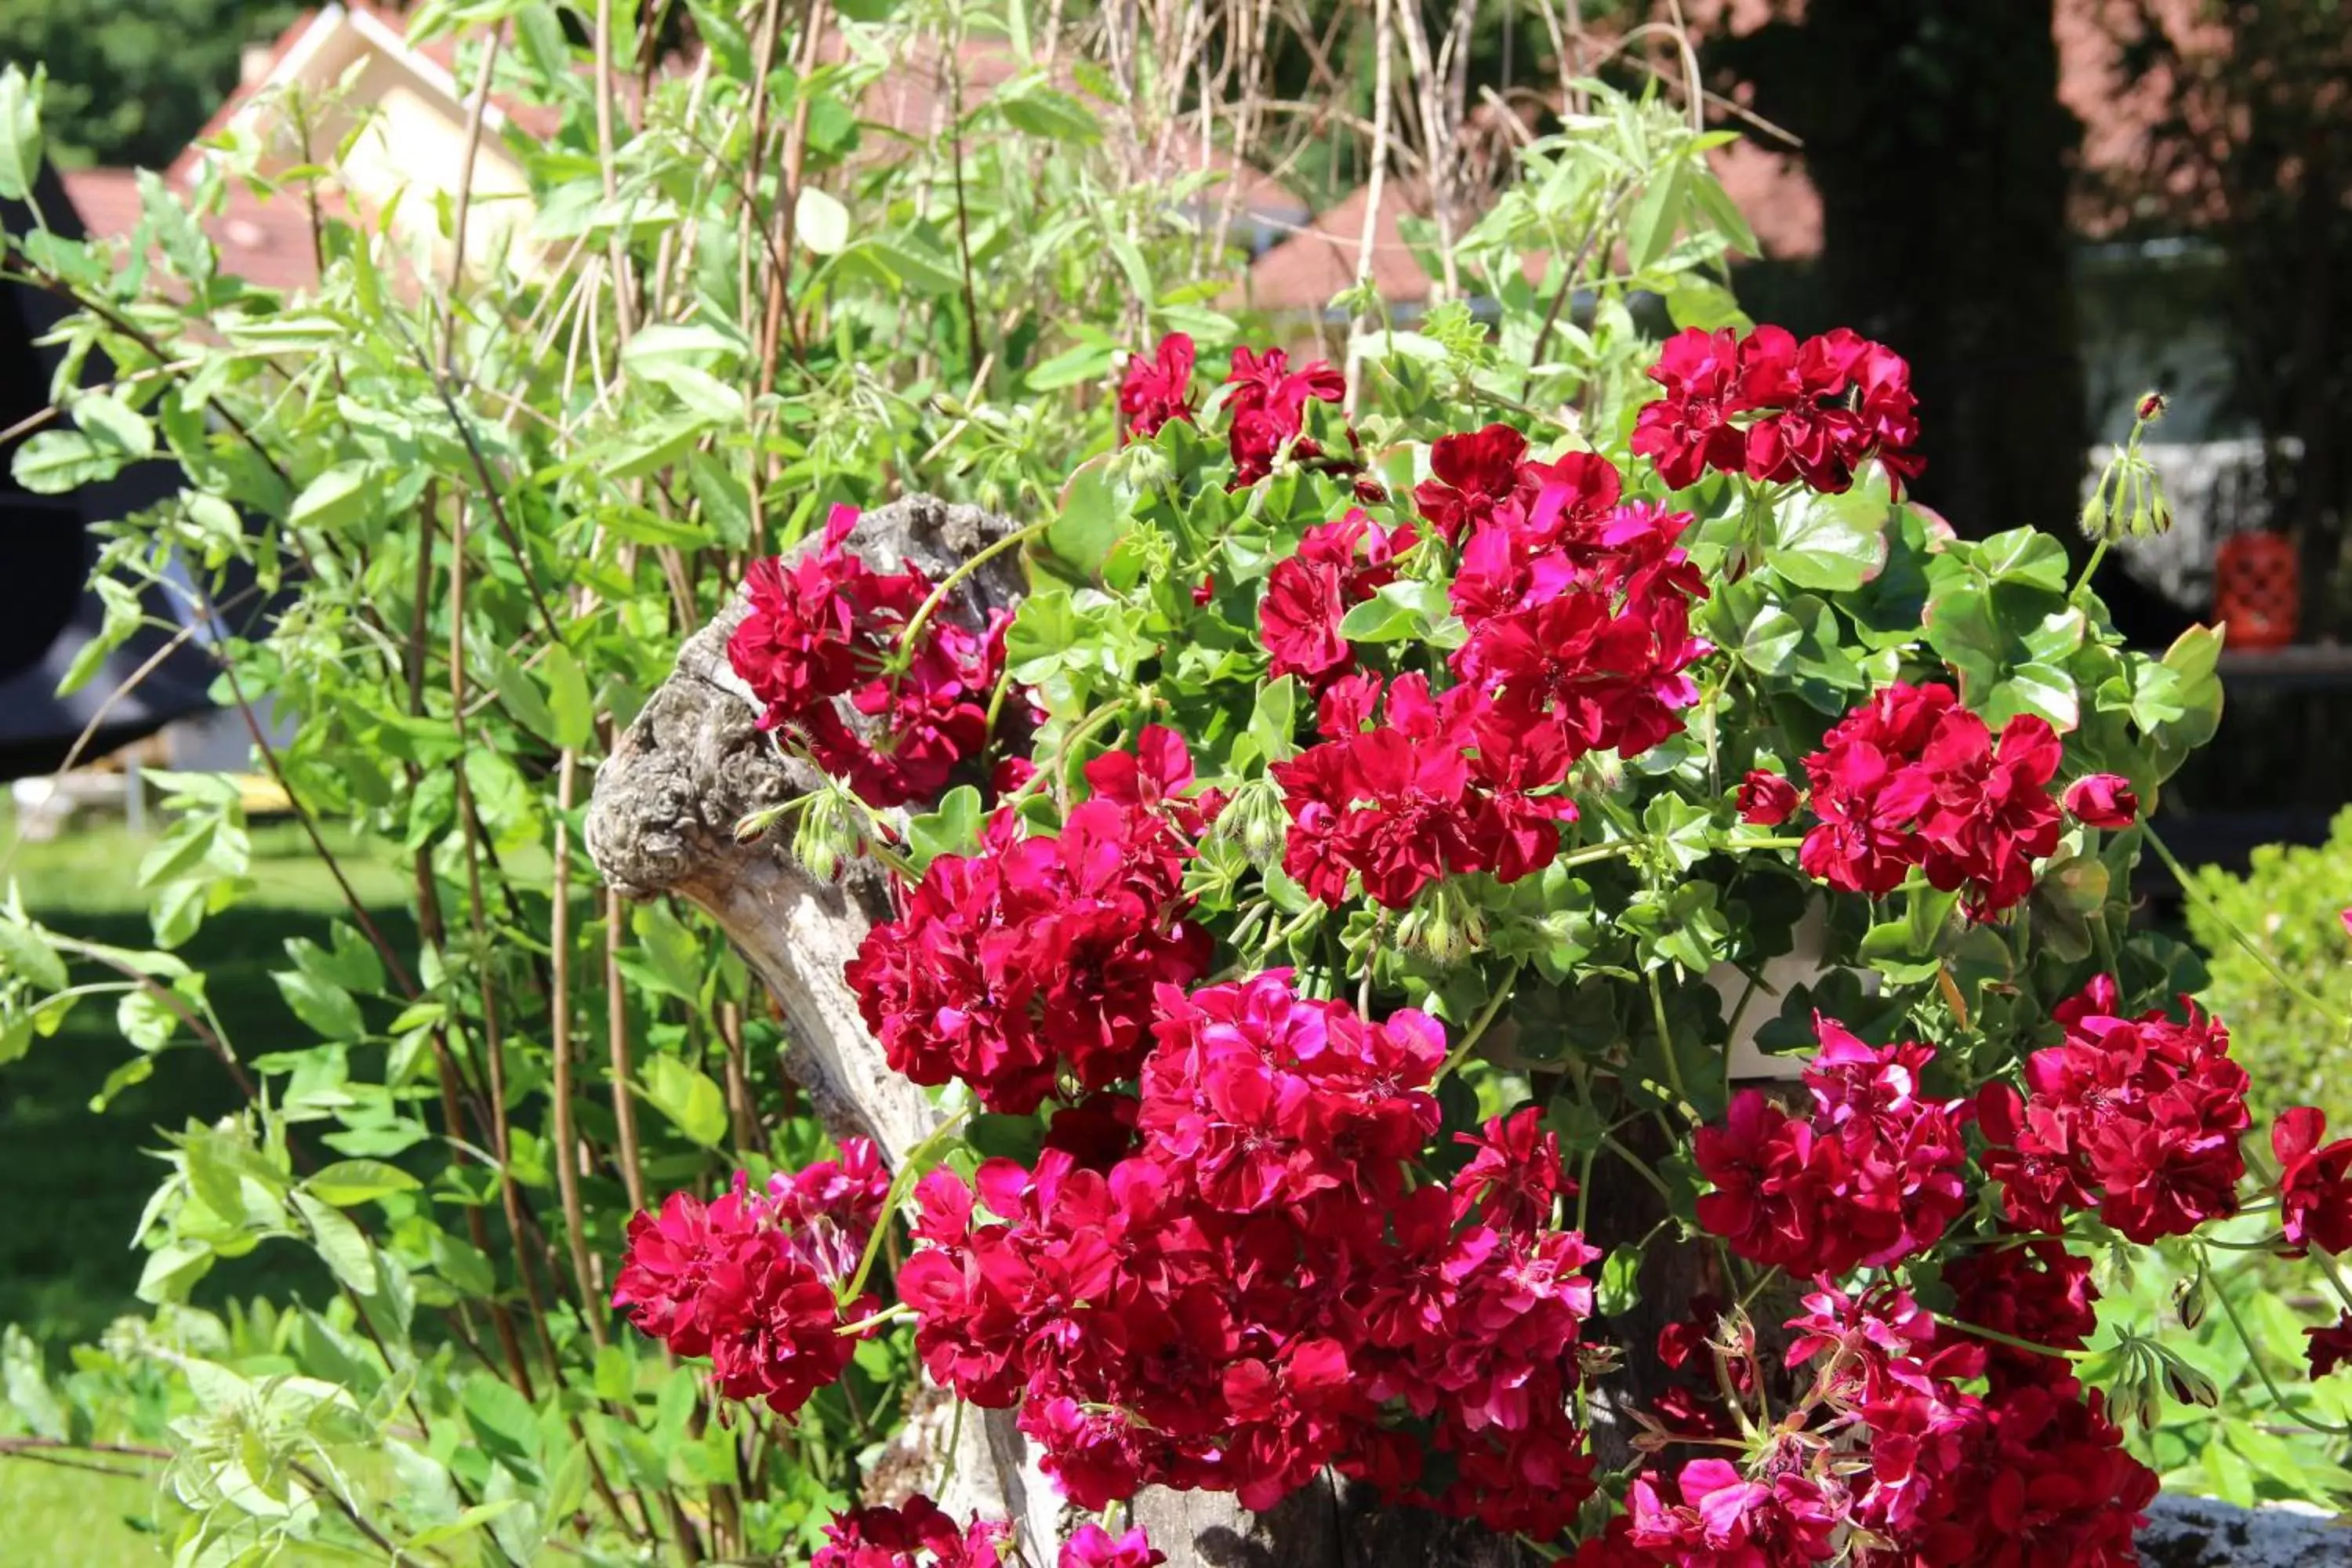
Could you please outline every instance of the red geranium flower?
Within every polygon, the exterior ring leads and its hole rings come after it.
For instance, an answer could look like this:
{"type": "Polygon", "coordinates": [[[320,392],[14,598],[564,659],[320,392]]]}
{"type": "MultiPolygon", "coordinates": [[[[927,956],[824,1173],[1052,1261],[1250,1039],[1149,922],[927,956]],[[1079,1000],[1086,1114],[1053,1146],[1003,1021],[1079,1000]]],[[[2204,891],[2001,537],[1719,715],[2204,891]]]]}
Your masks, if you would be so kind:
{"type": "Polygon", "coordinates": [[[1131,1528],[1121,1536],[1114,1538],[1100,1525],[1090,1521],[1084,1524],[1061,1546],[1055,1568],[1155,1568],[1167,1561],[1165,1554],[1151,1547],[1141,1527],[1131,1528]]]}
{"type": "Polygon", "coordinates": [[[1013,1531],[1008,1522],[977,1520],[961,1528],[929,1499],[918,1493],[899,1508],[866,1507],[839,1516],[825,1526],[826,1544],[815,1552],[810,1568],[999,1568],[1003,1550],[1013,1542],[1013,1531]]]}
{"type": "Polygon", "coordinates": [[[1125,422],[1125,438],[1149,439],[1171,419],[1191,423],[1194,414],[1189,395],[1195,357],[1194,343],[1188,334],[1172,331],[1162,338],[1150,356],[1130,355],[1119,385],[1118,405],[1125,422]]]}
{"type": "Polygon", "coordinates": [[[2100,1219],[2142,1246],[2237,1212],[2236,1185],[2245,1168],[2237,1140],[2248,1126],[2246,1072],[2228,1057],[2228,1035],[2219,1021],[2189,1008],[2187,1022],[2175,1022],[2157,1009],[2130,1019],[2114,1016],[2115,984],[2105,975],[2054,1012],[2067,1034],[2063,1044],[2034,1053],[2026,1065],[2026,1094],[1990,1084],[1978,1101],[1988,1139],[1985,1173],[2003,1184],[2003,1211],[2012,1222],[2035,1229],[2061,1229],[2066,1209],[2096,1202],[2100,1219]]]}
{"type": "Polygon", "coordinates": [[[2126,779],[2112,773],[2095,773],[2077,780],[2066,789],[2063,801],[2067,813],[2090,826],[2109,829],[2129,827],[2137,819],[2140,803],[2126,779]]]}
{"type": "Polygon", "coordinates": [[[1752,825],[1769,826],[1783,824],[1797,810],[1801,797],[1794,784],[1782,774],[1759,769],[1750,771],[1745,777],[1738,795],[1737,808],[1741,819],[1752,825]]]}
{"type": "Polygon", "coordinates": [[[2284,1235],[2297,1250],[2315,1245],[2329,1255],[2352,1249],[2352,1138],[2322,1144],[2327,1125],[2325,1113],[2315,1108],[2297,1107],[2284,1112],[2273,1125],[2270,1140],[2280,1164],[2279,1186],[2284,1235]]]}
{"type": "Polygon", "coordinates": [[[1743,339],[1727,328],[1713,333],[1688,328],[1668,340],[1649,374],[1666,395],[1642,407],[1631,439],[1632,450],[1652,458],[1667,485],[1679,489],[1696,482],[1708,468],[1775,483],[1800,479],[1814,490],[1834,493],[1850,489],[1856,469],[1875,457],[1895,497],[1924,466],[1911,449],[1920,434],[1907,363],[1890,350],[1842,329],[1801,342],[1778,326],[1763,325],[1743,339]]]}
{"type": "Polygon", "coordinates": [[[2342,1314],[2335,1325],[2307,1327],[2303,1331],[2309,1342],[2307,1352],[2311,1374],[2315,1379],[2329,1375],[2347,1362],[2352,1362],[2352,1310],[2342,1314]]]}

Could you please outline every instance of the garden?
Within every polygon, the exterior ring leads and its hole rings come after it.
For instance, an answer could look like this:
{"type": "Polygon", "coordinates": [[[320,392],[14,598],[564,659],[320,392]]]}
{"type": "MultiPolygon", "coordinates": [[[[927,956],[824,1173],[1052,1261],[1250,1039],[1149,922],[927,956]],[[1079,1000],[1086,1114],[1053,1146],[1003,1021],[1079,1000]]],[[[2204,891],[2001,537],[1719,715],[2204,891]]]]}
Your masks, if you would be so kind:
{"type": "Polygon", "coordinates": [[[1341,11],[1377,87],[1289,132],[1279,77],[1313,36],[1275,5],[1081,9],[699,0],[653,9],[475,0],[417,6],[394,41],[436,68],[459,123],[447,189],[380,195],[365,173],[397,100],[352,107],[382,61],[247,100],[173,180],[142,175],[133,232],[93,237],[55,210],[42,71],[0,68],[0,277],[48,302],[43,410],[5,437],[19,490],[65,499],[150,483],[153,499],[94,525],[95,626],[57,687],[98,694],[122,662],[196,658],[249,768],[148,767],[143,820],[9,839],[0,915],[0,1124],[16,1185],[0,1241],[0,1559],[63,1563],[1138,1568],[1238,1563],[1921,1568],[2331,1562],[2352,1482],[2352,811],[2327,843],[2190,865],[2158,818],[2185,767],[2218,768],[2229,632],[2216,624],[2144,647],[2117,627],[2101,567],[2168,525],[2160,393],[2131,395],[2083,501],[2052,516],[1948,516],[1922,503],[1940,373],[1858,324],[1798,332],[1749,314],[1734,265],[1762,248],[1724,174],[1733,146],[1679,15],[1594,39],[1549,8],[1507,23],[1549,49],[1540,114],[1469,85],[1480,8],[1341,11]],[[1276,144],[1357,169],[1370,195],[1311,312],[1254,295],[1247,234],[1275,218],[1245,158],[1276,144]],[[220,220],[257,194],[297,215],[315,281],[282,290],[234,271],[220,220]],[[1382,276],[1406,256],[1428,291],[1402,304],[1382,276]]]}

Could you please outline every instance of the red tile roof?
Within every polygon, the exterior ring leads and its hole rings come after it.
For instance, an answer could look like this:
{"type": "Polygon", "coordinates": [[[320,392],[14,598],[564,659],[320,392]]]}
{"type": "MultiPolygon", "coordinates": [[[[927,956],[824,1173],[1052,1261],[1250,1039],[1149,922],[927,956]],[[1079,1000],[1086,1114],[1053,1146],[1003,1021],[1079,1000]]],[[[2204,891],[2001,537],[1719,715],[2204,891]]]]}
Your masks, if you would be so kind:
{"type": "MultiPolygon", "coordinates": [[[[866,119],[908,136],[928,138],[941,122],[954,96],[950,64],[961,74],[966,106],[1032,68],[1002,40],[981,39],[963,42],[952,56],[931,40],[918,40],[909,57],[895,64],[869,88],[860,107],[866,119]]],[[[1127,172],[1136,181],[1173,180],[1198,170],[1215,173],[1220,197],[1224,179],[1234,183],[1240,209],[1286,225],[1305,222],[1312,208],[1281,181],[1201,137],[1193,127],[1181,122],[1164,127],[1141,152],[1139,165],[1127,172]]],[[[1049,69],[1048,79],[1055,88],[1080,98],[1109,128],[1118,110],[1088,95],[1072,69],[1065,64],[1049,69]]],[[[820,44],[827,58],[841,58],[844,47],[837,37],[820,44]]]]}
{"type": "MultiPolygon", "coordinates": [[[[2151,128],[2168,109],[2169,84],[2154,76],[2126,85],[2121,41],[2138,26],[2138,6],[2125,0],[2057,0],[2053,28],[2059,53],[2061,100],[2084,123],[2081,163],[2093,174],[2128,174],[2145,159],[2151,128]]],[[[1819,194],[1805,173],[1801,153],[1779,150],[1762,141],[1746,141],[1719,150],[1711,157],[1717,174],[1754,230],[1764,258],[1797,260],[1816,257],[1822,247],[1822,207],[1819,194]]],[[[1249,304],[1275,311],[1319,310],[1352,280],[1367,194],[1360,187],[1295,236],[1260,257],[1250,271],[1249,304]]],[[[1376,228],[1372,271],[1391,303],[1416,303],[1427,299],[1431,279],[1399,237],[1391,210],[1382,210],[1376,228]]],[[[2197,0],[2153,0],[2157,20],[2175,40],[2208,50],[2228,47],[2228,32],[2204,20],[2197,0]]],[[[1775,18],[1775,7],[1764,0],[1685,0],[1690,23],[1702,31],[1722,24],[1743,33],[1775,18]]],[[[2076,216],[2082,231],[2096,235],[2112,225],[2113,215],[2088,199],[2076,216]]]]}
{"type": "MultiPolygon", "coordinates": [[[[233,182],[223,212],[204,221],[205,230],[221,249],[221,270],[260,287],[284,290],[306,289],[316,284],[315,251],[308,211],[298,196],[289,192],[265,198],[233,182]]],[[[61,178],[68,195],[89,237],[128,237],[136,231],[142,209],[135,170],[98,168],[62,172],[61,178]]]]}

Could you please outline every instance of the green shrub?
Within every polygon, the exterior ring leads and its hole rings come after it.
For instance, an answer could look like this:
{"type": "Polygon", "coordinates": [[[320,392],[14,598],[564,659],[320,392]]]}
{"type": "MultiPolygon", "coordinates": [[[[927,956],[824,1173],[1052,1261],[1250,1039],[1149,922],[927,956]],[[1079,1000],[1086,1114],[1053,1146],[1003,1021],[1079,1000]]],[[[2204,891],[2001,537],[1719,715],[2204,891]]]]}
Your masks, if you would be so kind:
{"type": "Polygon", "coordinates": [[[2316,1105],[2338,1129],[2352,1121],[2352,1045],[2281,984],[2281,976],[2323,1001],[2338,1016],[2352,1009],[2352,949],[2339,914],[2352,900],[2352,807],[2335,817],[2327,842],[2318,847],[2272,845],[2254,849],[2251,867],[2242,877],[2211,866],[2192,872],[2187,921],[2197,944],[2208,953],[2210,979],[2200,1000],[2230,1026],[2233,1053],[2253,1079],[2251,1100],[2258,1118],[2297,1104],[2316,1105]],[[2260,945],[2260,957],[2241,942],[2238,932],[2260,945]]]}

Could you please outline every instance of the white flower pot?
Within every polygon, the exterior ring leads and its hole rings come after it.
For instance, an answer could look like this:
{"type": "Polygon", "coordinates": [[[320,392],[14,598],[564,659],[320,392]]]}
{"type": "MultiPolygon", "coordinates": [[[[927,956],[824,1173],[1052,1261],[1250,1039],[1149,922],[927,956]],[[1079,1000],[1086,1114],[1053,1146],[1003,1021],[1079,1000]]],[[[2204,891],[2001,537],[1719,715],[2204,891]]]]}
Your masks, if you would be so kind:
{"type": "MultiPolygon", "coordinates": [[[[1783,997],[1791,986],[1813,984],[1836,966],[1827,963],[1828,938],[1825,904],[1817,898],[1796,927],[1791,952],[1766,961],[1758,984],[1728,1043],[1730,1077],[1733,1081],[1787,1081],[1800,1079],[1810,1058],[1804,1056],[1767,1054],[1757,1047],[1756,1037],[1763,1025],[1779,1016],[1783,997]]],[[[1738,967],[1727,963],[1714,966],[1706,976],[1721,999],[1724,1015],[1729,1020],[1748,988],[1748,977],[1738,967]]],[[[1876,994],[1881,978],[1874,971],[1857,971],[1865,994],[1876,994]]]]}

